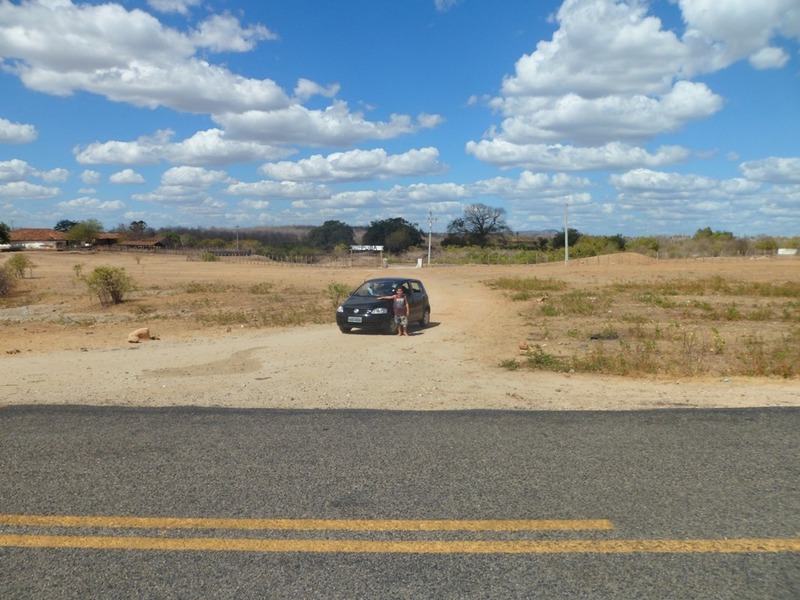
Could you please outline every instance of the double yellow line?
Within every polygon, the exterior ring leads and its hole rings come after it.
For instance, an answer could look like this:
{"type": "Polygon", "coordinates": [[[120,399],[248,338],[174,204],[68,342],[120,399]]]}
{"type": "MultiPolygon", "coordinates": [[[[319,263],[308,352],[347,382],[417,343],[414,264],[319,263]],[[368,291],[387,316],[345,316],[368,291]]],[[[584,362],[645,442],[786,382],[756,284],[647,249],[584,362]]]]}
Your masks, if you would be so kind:
{"type": "MultiPolygon", "coordinates": [[[[319,539],[273,539],[96,535],[89,536],[59,535],[0,534],[0,546],[31,548],[67,548],[117,550],[350,553],[479,554],[541,554],[564,553],[603,554],[616,553],[800,553],[800,539],[676,540],[341,540],[319,539]]],[[[608,520],[323,520],[171,518],[27,515],[0,515],[0,525],[9,527],[135,529],[154,529],[163,535],[172,530],[213,531],[323,531],[396,532],[465,532],[478,533],[566,531],[610,531],[614,525],[608,520]]]]}

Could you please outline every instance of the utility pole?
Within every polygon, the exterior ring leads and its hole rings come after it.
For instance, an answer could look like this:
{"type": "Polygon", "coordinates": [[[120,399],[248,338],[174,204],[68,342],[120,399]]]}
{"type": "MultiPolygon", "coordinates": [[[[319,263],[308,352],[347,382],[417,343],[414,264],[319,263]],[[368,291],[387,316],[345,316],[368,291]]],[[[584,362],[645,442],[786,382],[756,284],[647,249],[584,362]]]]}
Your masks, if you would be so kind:
{"type": "Polygon", "coordinates": [[[237,224],[236,229],[236,251],[238,255],[239,249],[239,227],[237,224]]]}
{"type": "Polygon", "coordinates": [[[436,220],[433,216],[431,211],[429,211],[429,215],[428,219],[429,229],[428,250],[427,259],[427,266],[430,267],[431,255],[432,233],[432,227],[436,220]]]}
{"type": "Polygon", "coordinates": [[[565,268],[568,264],[569,256],[568,225],[568,204],[565,204],[564,221],[564,226],[565,248],[565,268]]]}

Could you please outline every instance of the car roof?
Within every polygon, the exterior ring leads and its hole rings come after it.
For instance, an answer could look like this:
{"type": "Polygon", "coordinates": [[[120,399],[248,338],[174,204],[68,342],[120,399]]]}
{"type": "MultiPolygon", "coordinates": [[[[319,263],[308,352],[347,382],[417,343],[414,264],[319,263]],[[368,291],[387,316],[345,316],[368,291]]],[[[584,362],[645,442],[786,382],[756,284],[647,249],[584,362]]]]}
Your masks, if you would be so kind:
{"type": "Polygon", "coordinates": [[[383,277],[379,278],[366,279],[363,283],[377,282],[384,282],[401,283],[409,281],[418,282],[420,281],[412,278],[400,277],[383,277]]]}

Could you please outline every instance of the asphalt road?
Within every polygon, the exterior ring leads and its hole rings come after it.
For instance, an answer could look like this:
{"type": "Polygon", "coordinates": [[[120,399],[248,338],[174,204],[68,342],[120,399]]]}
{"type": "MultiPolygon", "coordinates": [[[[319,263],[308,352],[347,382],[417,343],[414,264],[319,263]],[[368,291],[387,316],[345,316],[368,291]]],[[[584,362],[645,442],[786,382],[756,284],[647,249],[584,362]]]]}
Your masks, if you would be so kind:
{"type": "Polygon", "coordinates": [[[800,409],[686,410],[631,412],[420,412],[8,407],[0,409],[0,598],[244,598],[598,598],[800,599],[800,409]]]}

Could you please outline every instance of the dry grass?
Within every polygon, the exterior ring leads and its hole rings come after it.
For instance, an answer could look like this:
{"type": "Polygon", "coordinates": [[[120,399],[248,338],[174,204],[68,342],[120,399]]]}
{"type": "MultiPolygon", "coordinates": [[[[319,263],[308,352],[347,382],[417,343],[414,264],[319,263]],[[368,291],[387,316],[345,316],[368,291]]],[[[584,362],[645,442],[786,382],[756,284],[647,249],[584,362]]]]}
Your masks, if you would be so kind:
{"type": "Polygon", "coordinates": [[[520,360],[506,360],[501,365],[512,370],[524,366],[538,369],[623,375],[730,376],[736,375],[794,377],[800,374],[800,281],[745,281],[717,275],[709,277],[668,279],[661,281],[625,281],[589,286],[554,280],[507,278],[494,280],[489,284],[521,303],[521,312],[528,321],[527,349],[520,360]]]}

